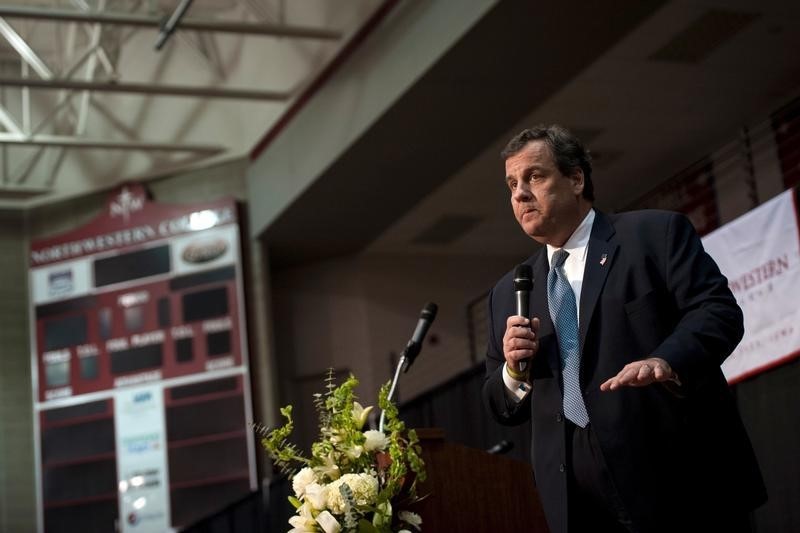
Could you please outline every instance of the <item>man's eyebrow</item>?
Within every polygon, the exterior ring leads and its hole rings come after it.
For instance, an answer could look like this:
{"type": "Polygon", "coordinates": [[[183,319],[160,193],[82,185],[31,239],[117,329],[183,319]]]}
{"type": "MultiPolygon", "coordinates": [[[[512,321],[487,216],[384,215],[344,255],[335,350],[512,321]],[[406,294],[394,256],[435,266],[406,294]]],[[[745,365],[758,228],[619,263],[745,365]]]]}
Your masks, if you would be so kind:
{"type": "MultiPolygon", "coordinates": [[[[522,175],[527,175],[531,172],[537,170],[541,170],[545,168],[545,166],[537,164],[532,164],[524,169],[522,173],[522,175]]],[[[513,179],[517,179],[513,176],[507,175],[505,178],[506,182],[513,179]]]]}

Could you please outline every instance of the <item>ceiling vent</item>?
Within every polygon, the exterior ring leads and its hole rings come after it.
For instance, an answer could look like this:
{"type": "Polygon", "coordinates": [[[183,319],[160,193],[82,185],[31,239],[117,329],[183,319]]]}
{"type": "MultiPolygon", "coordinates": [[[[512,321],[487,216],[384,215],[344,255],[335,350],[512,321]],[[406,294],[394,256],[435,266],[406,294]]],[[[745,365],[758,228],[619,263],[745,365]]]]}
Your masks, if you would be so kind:
{"type": "Polygon", "coordinates": [[[446,245],[452,243],[468,232],[480,222],[481,218],[469,215],[455,215],[451,214],[442,216],[421,233],[412,241],[414,244],[437,245],[446,245]]]}
{"type": "Polygon", "coordinates": [[[707,57],[715,50],[733,38],[757,18],[760,14],[726,10],[712,9],[707,11],[686,28],[674,36],[671,41],[651,55],[649,59],[659,61],[692,64],[699,63],[707,57]]]}

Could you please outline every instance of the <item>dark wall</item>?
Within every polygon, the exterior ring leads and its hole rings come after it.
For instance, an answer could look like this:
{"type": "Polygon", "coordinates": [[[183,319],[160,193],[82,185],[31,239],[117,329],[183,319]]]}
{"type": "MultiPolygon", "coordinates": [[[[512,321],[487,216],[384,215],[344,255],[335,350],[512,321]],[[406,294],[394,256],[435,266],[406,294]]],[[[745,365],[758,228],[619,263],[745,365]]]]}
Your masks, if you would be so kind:
{"type": "MultiPolygon", "coordinates": [[[[796,360],[737,384],[734,388],[743,420],[748,430],[765,479],[769,498],[768,502],[755,512],[758,533],[785,532],[800,531],[800,395],[797,390],[800,385],[800,360],[796,360]]],[[[737,465],[730,465],[734,470],[737,465]]]]}

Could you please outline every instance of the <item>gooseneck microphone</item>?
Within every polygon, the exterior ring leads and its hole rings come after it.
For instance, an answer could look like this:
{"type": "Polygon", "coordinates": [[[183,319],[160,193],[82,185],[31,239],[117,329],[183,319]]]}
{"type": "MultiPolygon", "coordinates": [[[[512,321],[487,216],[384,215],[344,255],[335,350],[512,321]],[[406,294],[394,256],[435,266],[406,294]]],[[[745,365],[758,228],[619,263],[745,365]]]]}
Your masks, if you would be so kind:
{"type": "Polygon", "coordinates": [[[403,362],[403,373],[407,372],[410,367],[421,350],[423,341],[426,334],[436,316],[439,307],[434,303],[427,303],[421,312],[416,328],[406,347],[401,354],[401,359],[403,362]]]}
{"type": "MultiPolygon", "coordinates": [[[[530,319],[529,304],[530,295],[533,285],[533,280],[532,267],[527,264],[521,264],[516,267],[514,274],[514,287],[516,298],[516,307],[517,315],[530,319]]],[[[523,373],[527,367],[527,361],[519,361],[519,368],[523,373]]]]}
{"type": "MultiPolygon", "coordinates": [[[[401,372],[407,372],[410,367],[421,350],[423,341],[426,334],[437,314],[438,306],[434,303],[427,303],[421,312],[417,325],[411,338],[402,353],[395,372],[387,399],[392,402],[396,390],[396,386],[401,372]]],[[[379,425],[379,431],[383,432],[385,421],[385,411],[381,413],[379,425]]]]}

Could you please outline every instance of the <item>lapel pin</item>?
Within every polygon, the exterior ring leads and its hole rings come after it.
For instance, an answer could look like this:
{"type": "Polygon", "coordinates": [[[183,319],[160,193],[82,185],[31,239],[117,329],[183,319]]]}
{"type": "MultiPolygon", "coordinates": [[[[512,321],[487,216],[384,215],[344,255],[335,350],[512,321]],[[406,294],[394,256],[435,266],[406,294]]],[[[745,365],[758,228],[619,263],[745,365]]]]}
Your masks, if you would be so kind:
{"type": "Polygon", "coordinates": [[[603,253],[601,257],[600,262],[599,262],[601,266],[604,266],[606,264],[607,258],[608,257],[607,254],[603,253]]]}

